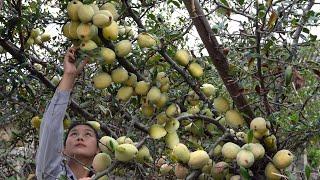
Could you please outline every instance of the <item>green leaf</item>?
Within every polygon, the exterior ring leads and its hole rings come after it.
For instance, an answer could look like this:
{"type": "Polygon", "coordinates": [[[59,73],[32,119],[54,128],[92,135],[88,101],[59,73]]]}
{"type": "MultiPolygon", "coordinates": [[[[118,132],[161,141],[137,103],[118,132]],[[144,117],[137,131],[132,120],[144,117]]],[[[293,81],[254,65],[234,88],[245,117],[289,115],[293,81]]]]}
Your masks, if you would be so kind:
{"type": "Polygon", "coordinates": [[[251,179],[249,173],[247,169],[241,166],[240,167],[240,174],[243,179],[244,180],[250,180],[251,179]]]}
{"type": "Polygon", "coordinates": [[[176,7],[180,8],[180,3],[178,1],[170,0],[166,3],[170,4],[171,3],[175,5],[176,7]]]}
{"type": "Polygon", "coordinates": [[[244,4],[244,0],[238,0],[239,4],[242,5],[244,4]]]}
{"type": "Polygon", "coordinates": [[[113,153],[115,150],[115,149],[114,145],[112,141],[109,141],[110,146],[113,153]]]}
{"type": "Polygon", "coordinates": [[[292,80],[293,73],[292,66],[289,65],[285,70],[284,77],[285,75],[285,84],[286,86],[290,85],[290,84],[292,80]]]}
{"type": "Polygon", "coordinates": [[[251,143],[253,140],[253,131],[254,130],[250,129],[247,134],[248,138],[248,143],[251,143]]]}
{"type": "Polygon", "coordinates": [[[221,3],[228,7],[229,7],[229,5],[227,1],[228,0],[220,0],[221,3]]]}
{"type": "Polygon", "coordinates": [[[308,165],[306,165],[305,168],[305,173],[307,180],[311,179],[310,178],[311,172],[311,167],[308,165]]]}

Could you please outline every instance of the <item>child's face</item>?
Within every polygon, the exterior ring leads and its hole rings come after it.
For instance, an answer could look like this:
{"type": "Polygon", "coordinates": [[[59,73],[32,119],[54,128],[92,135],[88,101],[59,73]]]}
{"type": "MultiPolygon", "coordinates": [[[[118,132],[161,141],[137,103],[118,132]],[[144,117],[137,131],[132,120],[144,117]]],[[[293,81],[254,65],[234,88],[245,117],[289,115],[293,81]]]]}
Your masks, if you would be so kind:
{"type": "Polygon", "coordinates": [[[67,138],[65,148],[65,153],[72,156],[92,157],[93,156],[99,152],[99,149],[97,145],[97,139],[94,130],[90,127],[86,125],[78,125],[74,127],[73,127],[70,131],[67,138]]]}

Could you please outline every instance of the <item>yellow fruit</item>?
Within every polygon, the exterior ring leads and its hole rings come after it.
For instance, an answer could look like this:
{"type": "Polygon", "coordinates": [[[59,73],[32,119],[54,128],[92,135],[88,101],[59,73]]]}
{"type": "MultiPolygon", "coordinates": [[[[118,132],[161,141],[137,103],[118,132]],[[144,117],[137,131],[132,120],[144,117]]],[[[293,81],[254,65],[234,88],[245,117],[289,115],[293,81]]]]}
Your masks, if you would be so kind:
{"type": "Polygon", "coordinates": [[[125,35],[125,27],[121,25],[118,26],[119,34],[118,32],[119,36],[121,36],[125,35]]]}
{"type": "Polygon", "coordinates": [[[176,131],[175,131],[171,133],[167,133],[165,137],[165,141],[166,145],[168,148],[173,149],[180,141],[179,142],[179,137],[176,131]]]}
{"type": "Polygon", "coordinates": [[[115,7],[112,3],[106,3],[102,5],[100,9],[102,10],[106,10],[110,11],[110,12],[112,15],[114,20],[117,21],[119,17],[119,15],[115,7]]]}
{"type": "Polygon", "coordinates": [[[117,139],[118,144],[133,144],[133,142],[131,138],[124,136],[122,136],[117,139]]]}
{"type": "Polygon", "coordinates": [[[94,41],[90,40],[86,41],[82,41],[80,45],[80,49],[84,51],[90,51],[98,47],[96,43],[94,41]]]}
{"type": "Polygon", "coordinates": [[[276,151],[277,149],[277,140],[275,136],[273,135],[271,135],[264,138],[264,143],[266,148],[271,151],[276,151]]]}
{"type": "Polygon", "coordinates": [[[228,111],[229,109],[229,104],[228,100],[223,97],[218,97],[214,99],[214,105],[216,110],[220,113],[224,113],[228,111]]]}
{"type": "Polygon", "coordinates": [[[33,66],[37,71],[41,71],[42,69],[42,65],[37,63],[34,63],[33,66]]]}
{"type": "Polygon", "coordinates": [[[95,171],[100,172],[106,169],[107,169],[108,165],[109,167],[111,163],[111,159],[109,155],[105,153],[100,153],[96,154],[92,162],[92,166],[95,171]]]}
{"type": "Polygon", "coordinates": [[[128,101],[132,95],[133,93],[133,88],[129,86],[125,86],[121,87],[118,91],[116,96],[117,98],[118,99],[122,101],[128,101]]]}
{"type": "Polygon", "coordinates": [[[167,109],[166,110],[166,115],[169,117],[177,117],[181,112],[180,108],[177,104],[173,103],[174,104],[169,105],[167,109]]]}
{"type": "Polygon", "coordinates": [[[153,116],[155,109],[152,105],[144,105],[141,107],[142,113],[142,114],[146,116],[146,117],[150,117],[153,116]]]}
{"type": "Polygon", "coordinates": [[[40,36],[36,36],[38,37],[34,38],[34,43],[38,45],[42,44],[41,37],[40,36]]]}
{"type": "Polygon", "coordinates": [[[164,85],[170,83],[170,81],[165,72],[159,72],[156,77],[157,82],[161,83],[160,84],[160,85],[164,85]]]}
{"type": "Polygon", "coordinates": [[[170,84],[168,83],[166,84],[164,84],[160,86],[160,90],[163,94],[163,92],[168,92],[169,88],[170,88],[170,84]]]}
{"type": "Polygon", "coordinates": [[[117,83],[121,83],[126,81],[127,80],[129,76],[128,75],[128,71],[126,69],[122,68],[118,68],[114,70],[111,73],[111,75],[113,82],[117,83]]]}
{"type": "Polygon", "coordinates": [[[181,179],[185,179],[189,173],[189,172],[188,168],[179,163],[177,163],[174,168],[174,171],[176,178],[181,179]]]}
{"type": "Polygon", "coordinates": [[[35,38],[38,36],[40,36],[38,35],[42,32],[41,31],[39,28],[35,28],[31,30],[30,37],[35,38]]]}
{"type": "Polygon", "coordinates": [[[154,139],[159,139],[163,137],[167,134],[167,132],[164,128],[163,126],[156,124],[152,125],[149,129],[149,135],[154,139]]]}
{"type": "Polygon", "coordinates": [[[289,166],[290,166],[293,161],[294,155],[288,150],[283,149],[283,150],[278,151],[274,156],[272,161],[276,168],[277,167],[279,169],[284,169],[289,166]]]}
{"type": "Polygon", "coordinates": [[[80,23],[76,21],[71,21],[69,27],[68,25],[69,29],[68,27],[70,37],[72,38],[70,39],[78,39],[77,30],[78,27],[80,23]]]}
{"type": "Polygon", "coordinates": [[[206,96],[209,97],[213,95],[215,95],[216,89],[212,84],[203,84],[201,88],[201,89],[206,96]]]}
{"type": "Polygon", "coordinates": [[[192,114],[196,114],[200,112],[200,108],[199,105],[194,105],[196,106],[192,106],[188,108],[187,113],[192,114]]]}
{"type": "Polygon", "coordinates": [[[146,147],[148,146],[143,145],[139,150],[135,158],[136,158],[136,159],[139,163],[148,162],[152,162],[153,160],[150,154],[150,152],[148,148],[146,147]]]}
{"type": "Polygon", "coordinates": [[[128,40],[123,40],[119,42],[115,45],[115,51],[116,55],[120,57],[124,57],[128,55],[131,51],[132,49],[132,45],[130,41],[128,40]]]}
{"type": "Polygon", "coordinates": [[[131,27],[129,26],[125,26],[125,35],[126,33],[128,37],[134,36],[133,35],[134,33],[131,27]]]}
{"type": "Polygon", "coordinates": [[[236,158],[238,153],[240,150],[241,149],[239,145],[236,144],[231,142],[228,142],[224,144],[221,151],[223,156],[228,159],[234,159],[236,158]]]}
{"type": "Polygon", "coordinates": [[[112,80],[111,76],[107,73],[100,73],[96,75],[93,78],[93,83],[94,87],[98,89],[102,89],[106,88],[110,86],[112,82],[112,80]]]}
{"type": "Polygon", "coordinates": [[[118,146],[118,141],[113,138],[109,136],[104,136],[100,138],[99,143],[99,149],[103,152],[110,154],[108,155],[113,155],[114,152],[116,147],[118,146]]]}
{"type": "Polygon", "coordinates": [[[135,87],[135,93],[138,95],[147,95],[148,92],[150,87],[150,83],[148,82],[143,81],[139,81],[139,83],[138,81],[135,87]]]}
{"type": "Polygon", "coordinates": [[[123,83],[128,86],[135,87],[137,83],[137,77],[134,73],[130,73],[128,79],[123,83]]]}
{"type": "Polygon", "coordinates": [[[143,32],[139,34],[138,37],[138,44],[140,48],[151,48],[151,47],[156,45],[156,41],[154,37],[148,33],[144,32],[143,32]]]}
{"type": "Polygon", "coordinates": [[[186,50],[178,50],[175,55],[174,58],[175,61],[179,64],[183,66],[184,66],[188,65],[189,61],[190,61],[191,57],[188,51],[186,50]]]}
{"type": "Polygon", "coordinates": [[[93,24],[100,28],[103,28],[110,25],[113,21],[113,17],[111,13],[109,11],[103,10],[103,12],[97,11],[99,12],[96,12],[92,19],[93,24]]]}
{"type": "Polygon", "coordinates": [[[71,126],[72,122],[70,119],[64,119],[63,121],[63,125],[64,129],[67,129],[71,126]]]}
{"type": "Polygon", "coordinates": [[[186,145],[182,144],[183,143],[178,143],[178,144],[174,146],[172,152],[172,156],[180,162],[185,163],[187,163],[189,161],[190,157],[190,152],[186,145]]]}
{"type": "Polygon", "coordinates": [[[207,164],[210,158],[209,157],[208,153],[206,151],[202,150],[198,150],[190,153],[190,158],[188,162],[189,167],[193,169],[200,169],[205,165],[207,164]]]}
{"type": "Polygon", "coordinates": [[[160,168],[160,170],[159,170],[161,175],[165,175],[169,173],[173,168],[171,165],[166,164],[162,164],[160,168]]]}
{"type": "Polygon", "coordinates": [[[94,14],[94,8],[93,10],[92,6],[85,4],[81,4],[80,6],[79,4],[78,10],[78,14],[79,20],[83,23],[87,23],[91,21],[94,14]]]}
{"type": "Polygon", "coordinates": [[[189,91],[187,97],[187,101],[191,104],[189,105],[194,105],[192,106],[199,104],[199,96],[192,90],[193,91],[189,91]]]}
{"type": "Polygon", "coordinates": [[[254,137],[257,139],[261,139],[266,136],[270,135],[270,131],[267,129],[268,130],[263,133],[259,132],[254,130],[253,133],[254,137]]]}
{"type": "Polygon", "coordinates": [[[59,75],[55,75],[51,80],[51,81],[55,86],[59,84],[60,83],[61,77],[59,75]]]}
{"type": "Polygon", "coordinates": [[[102,47],[101,48],[100,54],[106,64],[111,64],[116,60],[116,56],[113,50],[108,48],[102,47]]]}
{"type": "Polygon", "coordinates": [[[152,103],[153,103],[157,102],[160,98],[161,97],[161,93],[160,89],[155,86],[154,86],[148,91],[147,96],[147,100],[152,103]]]}
{"type": "Polygon", "coordinates": [[[162,112],[160,113],[156,116],[157,122],[157,124],[161,125],[165,125],[165,124],[169,119],[165,113],[166,112],[162,112]]]}
{"type": "Polygon", "coordinates": [[[27,43],[29,46],[33,45],[35,40],[34,39],[34,38],[29,37],[27,41],[27,43]]]}
{"type": "Polygon", "coordinates": [[[218,144],[215,148],[214,147],[213,153],[215,157],[218,157],[222,155],[222,146],[218,144]]]}
{"type": "Polygon", "coordinates": [[[254,118],[251,122],[250,125],[250,129],[251,129],[257,132],[262,134],[266,132],[268,129],[267,130],[267,125],[265,119],[261,117],[256,117],[258,118],[254,118]]]}
{"type": "Polygon", "coordinates": [[[87,121],[86,123],[90,124],[96,131],[99,131],[100,129],[100,123],[96,121],[87,121]]]}
{"type": "Polygon", "coordinates": [[[240,150],[237,154],[236,158],[237,162],[238,165],[244,167],[244,168],[248,168],[252,166],[254,162],[254,156],[252,152],[244,149],[240,150]]]}
{"type": "MultiPolygon", "coordinates": [[[[103,37],[107,40],[113,40],[113,41],[117,40],[119,31],[117,23],[114,21],[113,20],[109,26],[105,26],[102,31],[103,35],[103,37]]],[[[117,44],[115,48],[116,53],[119,57],[123,57],[126,55],[120,56],[121,55],[125,53],[125,52],[130,51],[127,54],[131,51],[131,42],[127,40],[122,40],[117,44]],[[121,41],[121,46],[119,44],[121,41]],[[122,52],[117,52],[117,51],[121,51],[122,52]],[[118,46],[119,46],[121,47],[117,47],[118,46]],[[129,46],[128,44],[129,42],[129,46]],[[120,55],[118,55],[119,53],[120,55]]]]}
{"type": "Polygon", "coordinates": [[[278,175],[281,175],[281,172],[270,162],[269,162],[266,167],[265,170],[265,175],[267,179],[268,180],[280,180],[281,178],[282,177],[278,175]]]}
{"type": "Polygon", "coordinates": [[[138,150],[134,145],[130,144],[121,144],[117,146],[115,152],[115,158],[120,161],[125,162],[132,160],[134,157],[135,159],[135,157],[138,152],[138,150]]]}
{"type": "Polygon", "coordinates": [[[176,129],[177,131],[180,125],[180,122],[175,118],[171,118],[168,122],[167,120],[165,127],[164,127],[168,133],[171,133],[176,131],[176,129]]]}
{"type": "Polygon", "coordinates": [[[226,122],[230,127],[235,128],[240,128],[244,126],[245,122],[242,116],[238,111],[234,110],[228,110],[225,115],[226,122]]]}
{"type": "Polygon", "coordinates": [[[159,100],[154,104],[159,108],[161,108],[165,106],[167,101],[168,101],[168,95],[165,93],[161,93],[159,100]]]}
{"type": "Polygon", "coordinates": [[[36,116],[31,119],[31,124],[34,128],[39,129],[41,124],[42,119],[38,116],[36,116]]]}
{"type": "Polygon", "coordinates": [[[77,35],[79,39],[83,41],[87,41],[91,39],[92,39],[92,38],[94,34],[94,30],[92,25],[87,23],[80,23],[77,28],[77,35]]]}
{"type": "Polygon", "coordinates": [[[194,62],[190,64],[187,69],[188,69],[189,73],[194,77],[198,77],[197,78],[202,76],[203,74],[203,68],[197,63],[194,62]]]}
{"type": "Polygon", "coordinates": [[[230,177],[230,180],[241,180],[241,176],[239,175],[234,175],[230,177]]]}
{"type": "Polygon", "coordinates": [[[62,30],[63,35],[68,38],[71,39],[72,37],[69,32],[69,27],[70,29],[71,22],[67,22],[67,23],[63,25],[62,30]]]}
{"type": "Polygon", "coordinates": [[[77,0],[73,0],[69,2],[67,6],[67,11],[69,18],[73,21],[79,21],[78,10],[79,6],[82,5],[82,2],[77,0]]]}
{"type": "Polygon", "coordinates": [[[94,2],[90,4],[89,5],[93,8],[94,12],[95,13],[96,13],[100,10],[99,9],[98,5],[94,2]]]}
{"type": "Polygon", "coordinates": [[[40,37],[42,42],[45,42],[50,40],[51,39],[51,35],[47,33],[43,33],[43,35],[42,33],[40,37]]]}
{"type": "Polygon", "coordinates": [[[255,160],[262,159],[265,154],[265,150],[263,146],[259,143],[248,143],[250,144],[246,144],[242,146],[242,149],[245,149],[252,152],[254,156],[254,158],[255,160]]]}

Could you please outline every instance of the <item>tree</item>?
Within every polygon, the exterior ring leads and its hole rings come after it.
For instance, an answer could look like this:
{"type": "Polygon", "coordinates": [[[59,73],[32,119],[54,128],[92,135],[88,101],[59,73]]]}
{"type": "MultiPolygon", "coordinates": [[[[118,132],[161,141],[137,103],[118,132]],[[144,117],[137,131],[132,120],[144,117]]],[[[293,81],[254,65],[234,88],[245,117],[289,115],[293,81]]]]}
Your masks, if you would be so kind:
{"type": "MultiPolygon", "coordinates": [[[[217,1],[180,1],[176,0],[164,1],[145,0],[141,1],[112,1],[119,16],[116,25],[109,22],[93,22],[96,26],[95,36],[79,29],[67,7],[69,1],[30,1],[23,3],[19,1],[6,1],[0,4],[2,10],[0,32],[0,44],[2,48],[0,72],[1,90],[1,124],[17,124],[11,140],[3,145],[4,152],[1,158],[6,172],[5,176],[24,176],[30,172],[17,171],[6,159],[12,149],[20,144],[27,146],[33,142],[37,145],[37,130],[31,126],[31,119],[42,114],[46,104],[54,92],[59,75],[63,72],[61,64],[62,55],[71,44],[80,45],[79,58],[90,57],[92,62],[78,81],[73,93],[69,111],[66,116],[69,120],[91,120],[100,122],[103,134],[116,138],[126,135],[138,143],[137,147],[148,147],[157,166],[137,159],[125,165],[119,161],[114,161],[100,176],[106,173],[124,177],[124,169],[134,172],[139,171],[138,177],[156,176],[160,174],[169,178],[175,178],[174,172],[169,172],[171,167],[187,170],[189,179],[199,176],[212,176],[217,179],[218,174],[239,174],[243,177],[260,179],[265,177],[264,171],[278,151],[284,149],[290,150],[296,156],[306,148],[311,152],[312,157],[320,157],[313,152],[318,146],[319,130],[319,52],[313,51],[319,47],[317,36],[309,31],[314,27],[319,27],[319,11],[314,8],[320,4],[312,0],[294,1],[217,1]],[[266,153],[261,159],[256,159],[252,165],[241,164],[241,160],[228,160],[225,153],[220,154],[229,142],[239,152],[237,147],[256,141],[261,143],[266,153]],[[192,152],[203,154],[207,153],[212,161],[208,160],[205,155],[200,170],[192,163],[177,163],[180,159],[170,154],[177,142],[181,142],[192,152]],[[101,72],[114,74],[113,81],[106,89],[97,77],[101,72]],[[48,25],[54,25],[59,33],[47,42],[42,32],[48,25]],[[143,89],[137,90],[137,85],[116,78],[119,73],[134,79],[134,74],[142,87],[148,87],[144,93],[143,89]],[[117,55],[115,61],[107,60],[100,55],[101,47],[110,48],[117,55]],[[265,124],[265,128],[261,132],[251,123],[254,119],[265,124]],[[163,104],[159,104],[159,98],[164,98],[163,104]],[[79,41],[78,38],[93,40],[89,41],[79,41]],[[230,27],[238,27],[235,31],[230,31],[230,27]],[[126,96],[134,91],[136,96],[126,96]],[[114,34],[110,27],[119,31],[114,34]]],[[[306,166],[306,173],[301,175],[295,170],[287,171],[283,169],[278,172],[286,176],[311,176],[310,166],[306,166]]],[[[106,1],[96,1],[96,6],[107,8],[106,1]]],[[[89,5],[94,1],[86,0],[81,3],[89,5]]],[[[26,163],[34,157],[27,157],[26,163]]],[[[317,165],[310,163],[315,170],[317,165]]],[[[111,14],[116,20],[117,14],[111,14]]]]}

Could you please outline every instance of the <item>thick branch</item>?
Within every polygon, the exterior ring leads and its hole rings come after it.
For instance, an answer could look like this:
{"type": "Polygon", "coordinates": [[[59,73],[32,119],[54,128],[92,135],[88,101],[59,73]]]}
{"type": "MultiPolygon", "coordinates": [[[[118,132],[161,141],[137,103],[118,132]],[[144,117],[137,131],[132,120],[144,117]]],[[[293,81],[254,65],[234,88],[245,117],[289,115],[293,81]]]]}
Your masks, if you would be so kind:
{"type": "Polygon", "coordinates": [[[214,36],[208,21],[205,17],[201,7],[198,0],[192,0],[194,3],[194,7],[191,6],[191,0],[184,0],[184,5],[185,3],[187,9],[200,36],[208,52],[211,59],[224,83],[234,102],[239,110],[245,114],[245,118],[247,123],[249,124],[251,120],[255,117],[253,112],[248,103],[245,97],[241,92],[241,88],[237,82],[233,77],[228,74],[228,68],[229,66],[226,58],[223,53],[219,48],[219,44],[217,40],[214,36]]]}

